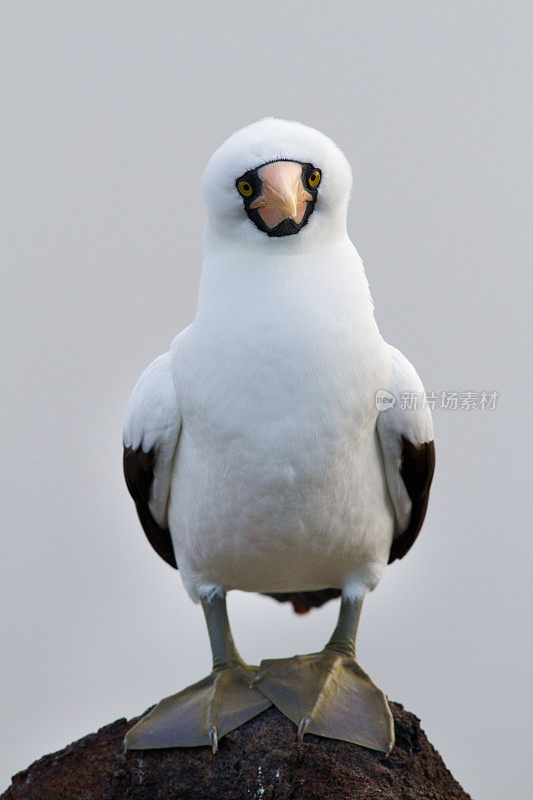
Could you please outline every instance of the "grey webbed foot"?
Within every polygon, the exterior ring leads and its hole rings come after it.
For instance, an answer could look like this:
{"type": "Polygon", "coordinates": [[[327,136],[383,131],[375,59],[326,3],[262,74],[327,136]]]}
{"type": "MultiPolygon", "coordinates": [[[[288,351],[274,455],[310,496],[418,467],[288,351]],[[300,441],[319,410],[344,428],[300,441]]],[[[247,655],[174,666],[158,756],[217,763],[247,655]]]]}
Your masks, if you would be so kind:
{"type": "Polygon", "coordinates": [[[217,668],[206,678],[174,695],[164,699],[127,732],[124,742],[126,749],[151,749],[210,745],[214,753],[218,750],[218,740],[270,706],[272,702],[250,684],[257,675],[257,668],[238,663],[217,668]]]}
{"type": "Polygon", "coordinates": [[[267,660],[261,662],[258,675],[254,682],[281,712],[297,725],[299,740],[307,733],[348,741],[389,754],[394,744],[394,723],[386,697],[357,663],[353,655],[335,650],[327,646],[322,652],[285,659],[267,660]]]}

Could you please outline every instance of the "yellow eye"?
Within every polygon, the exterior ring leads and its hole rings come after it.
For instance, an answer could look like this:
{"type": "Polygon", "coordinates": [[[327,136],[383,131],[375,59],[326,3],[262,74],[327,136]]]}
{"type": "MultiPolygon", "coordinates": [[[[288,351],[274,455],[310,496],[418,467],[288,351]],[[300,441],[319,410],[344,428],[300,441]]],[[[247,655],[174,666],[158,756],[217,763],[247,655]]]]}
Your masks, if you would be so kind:
{"type": "Polygon", "coordinates": [[[315,188],[319,185],[321,178],[321,174],[319,170],[315,170],[309,175],[308,180],[308,184],[311,188],[315,188]]]}
{"type": "Polygon", "coordinates": [[[243,197],[248,197],[252,195],[253,190],[251,184],[245,180],[240,180],[237,185],[238,190],[243,197]]]}

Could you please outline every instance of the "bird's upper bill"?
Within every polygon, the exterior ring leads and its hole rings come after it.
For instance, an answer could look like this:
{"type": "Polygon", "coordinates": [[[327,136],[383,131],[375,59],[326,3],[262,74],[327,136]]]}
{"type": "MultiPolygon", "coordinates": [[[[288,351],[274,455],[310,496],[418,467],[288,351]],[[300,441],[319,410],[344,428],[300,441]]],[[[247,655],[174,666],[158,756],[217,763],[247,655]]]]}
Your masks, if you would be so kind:
{"type": "Polygon", "coordinates": [[[272,229],[285,219],[291,219],[297,224],[301,223],[306,209],[307,202],[313,199],[311,194],[304,189],[302,181],[302,165],[295,162],[281,161],[267,164],[258,170],[258,176],[262,183],[262,194],[255,199],[250,205],[252,209],[257,208],[262,219],[267,226],[272,229]]]}
{"type": "Polygon", "coordinates": [[[297,233],[306,223],[314,207],[321,175],[320,171],[311,164],[288,160],[279,160],[265,164],[247,172],[237,179],[236,186],[243,199],[246,212],[259,229],[271,236],[283,236],[297,233]]]}

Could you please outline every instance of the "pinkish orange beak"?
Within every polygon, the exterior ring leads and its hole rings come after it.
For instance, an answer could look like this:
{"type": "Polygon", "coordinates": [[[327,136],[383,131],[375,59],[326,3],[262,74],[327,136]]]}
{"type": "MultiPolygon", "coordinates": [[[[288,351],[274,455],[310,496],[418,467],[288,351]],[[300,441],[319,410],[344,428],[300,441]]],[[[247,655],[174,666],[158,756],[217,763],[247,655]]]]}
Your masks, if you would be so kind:
{"type": "Polygon", "coordinates": [[[273,229],[284,220],[288,218],[299,224],[304,217],[307,201],[312,199],[312,195],[304,189],[302,182],[302,165],[295,162],[287,161],[277,161],[265,165],[257,172],[263,186],[263,193],[250,204],[250,208],[256,209],[267,227],[273,229]]]}

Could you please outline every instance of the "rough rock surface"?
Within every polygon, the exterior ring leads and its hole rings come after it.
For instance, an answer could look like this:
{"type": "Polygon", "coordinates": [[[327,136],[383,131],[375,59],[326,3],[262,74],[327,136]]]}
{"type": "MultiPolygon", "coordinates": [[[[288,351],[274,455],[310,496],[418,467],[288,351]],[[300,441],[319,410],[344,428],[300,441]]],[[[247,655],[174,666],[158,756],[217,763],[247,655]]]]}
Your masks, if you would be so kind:
{"type": "Polygon", "coordinates": [[[454,779],[421,729],[419,720],[398,704],[391,704],[395,720],[396,746],[389,757],[343,742],[307,735],[302,745],[296,742],[295,726],[272,707],[221,740],[219,752],[214,756],[207,747],[124,753],[122,743],[125,732],[135,721],[118,720],[72,744],[60,752],[43,757],[28,768],[14,776],[12,786],[1,796],[2,800],[157,800],[342,800],[471,800],[454,779]]]}

